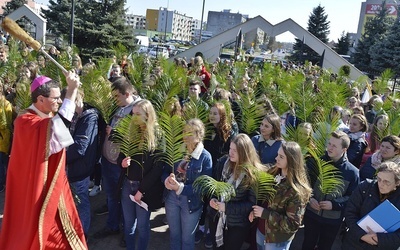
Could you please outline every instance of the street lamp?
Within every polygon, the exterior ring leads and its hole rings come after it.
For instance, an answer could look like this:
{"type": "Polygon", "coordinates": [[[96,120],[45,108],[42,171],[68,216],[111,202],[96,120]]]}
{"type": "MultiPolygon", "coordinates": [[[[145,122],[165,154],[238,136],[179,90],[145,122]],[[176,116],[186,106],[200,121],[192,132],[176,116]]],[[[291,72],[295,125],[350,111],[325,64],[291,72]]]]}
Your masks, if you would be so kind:
{"type": "Polygon", "coordinates": [[[200,31],[199,35],[200,35],[199,41],[199,45],[202,41],[202,36],[203,20],[204,14],[205,0],[203,0],[202,11],[201,22],[200,27],[200,31]]]}
{"type": "Polygon", "coordinates": [[[169,0],[167,2],[166,14],[165,25],[165,26],[164,42],[166,42],[167,38],[167,29],[168,15],[169,1],[169,0]]]}
{"type": "Polygon", "coordinates": [[[73,45],[74,35],[74,26],[75,10],[75,2],[76,1],[72,0],[71,5],[71,11],[70,28],[70,40],[69,45],[71,46],[73,45]]]}

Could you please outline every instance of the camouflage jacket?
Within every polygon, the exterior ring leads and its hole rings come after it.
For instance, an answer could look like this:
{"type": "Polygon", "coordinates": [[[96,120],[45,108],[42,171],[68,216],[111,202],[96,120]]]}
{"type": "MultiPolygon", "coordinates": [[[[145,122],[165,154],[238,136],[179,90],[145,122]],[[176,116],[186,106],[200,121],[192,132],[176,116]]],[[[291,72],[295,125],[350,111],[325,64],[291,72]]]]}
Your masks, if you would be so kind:
{"type": "Polygon", "coordinates": [[[288,181],[284,180],[275,187],[277,192],[272,202],[268,204],[268,207],[264,209],[261,218],[265,220],[265,226],[266,230],[265,235],[265,241],[268,243],[275,243],[288,241],[293,239],[302,222],[303,217],[305,210],[306,204],[302,203],[299,196],[293,188],[289,185],[288,181]]]}

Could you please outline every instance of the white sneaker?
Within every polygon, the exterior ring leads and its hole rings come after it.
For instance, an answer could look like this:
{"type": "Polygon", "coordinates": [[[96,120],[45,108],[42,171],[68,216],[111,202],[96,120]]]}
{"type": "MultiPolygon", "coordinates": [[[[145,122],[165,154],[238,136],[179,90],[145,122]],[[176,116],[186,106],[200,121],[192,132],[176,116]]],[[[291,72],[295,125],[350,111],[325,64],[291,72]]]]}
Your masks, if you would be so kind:
{"type": "Polygon", "coordinates": [[[90,195],[91,197],[95,196],[99,193],[101,192],[101,186],[99,186],[95,185],[89,193],[89,197],[90,195]]]}
{"type": "Polygon", "coordinates": [[[91,180],[89,183],[89,189],[94,187],[95,186],[94,181],[91,180]]]}

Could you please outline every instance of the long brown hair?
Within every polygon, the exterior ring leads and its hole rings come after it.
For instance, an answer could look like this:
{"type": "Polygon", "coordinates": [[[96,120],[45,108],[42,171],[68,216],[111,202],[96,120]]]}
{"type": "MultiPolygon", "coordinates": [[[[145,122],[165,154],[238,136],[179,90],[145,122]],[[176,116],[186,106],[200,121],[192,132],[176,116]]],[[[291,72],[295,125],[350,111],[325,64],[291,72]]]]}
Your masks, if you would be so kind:
{"type": "MultiPolygon", "coordinates": [[[[231,125],[227,116],[227,111],[226,109],[231,107],[226,107],[223,103],[219,102],[216,102],[212,107],[218,108],[217,109],[220,116],[220,120],[216,127],[218,132],[225,143],[227,141],[230,135],[231,129],[231,125]]],[[[211,113],[211,108],[210,111],[211,113]]]]}
{"type": "Polygon", "coordinates": [[[273,131],[270,137],[272,139],[277,140],[281,140],[281,122],[280,117],[276,114],[269,114],[265,116],[264,119],[265,120],[272,125],[273,129],[273,131]]]}
{"type": "Polygon", "coordinates": [[[253,144],[250,138],[247,134],[241,133],[235,136],[231,142],[235,144],[237,150],[238,158],[237,162],[232,162],[229,160],[230,167],[235,179],[236,180],[243,171],[246,173],[244,182],[246,186],[250,186],[256,181],[256,177],[254,171],[250,171],[249,167],[253,167],[261,171],[268,171],[261,163],[259,157],[253,144]]]}
{"type": "Polygon", "coordinates": [[[385,129],[383,131],[379,131],[377,124],[378,124],[379,120],[383,119],[387,119],[386,120],[388,123],[390,118],[386,115],[383,114],[376,117],[373,123],[370,135],[370,140],[369,147],[371,152],[373,153],[378,149],[381,139],[389,134],[388,128],[389,122],[387,125],[385,129]]]}
{"type": "MultiPolygon", "coordinates": [[[[283,142],[281,147],[286,157],[287,161],[287,174],[286,178],[292,188],[298,193],[300,198],[303,203],[307,203],[311,197],[312,189],[310,186],[306,171],[302,153],[301,148],[298,143],[292,141],[290,142],[283,142]]],[[[275,166],[270,172],[274,175],[276,175],[280,172],[279,168],[275,166]]]]}

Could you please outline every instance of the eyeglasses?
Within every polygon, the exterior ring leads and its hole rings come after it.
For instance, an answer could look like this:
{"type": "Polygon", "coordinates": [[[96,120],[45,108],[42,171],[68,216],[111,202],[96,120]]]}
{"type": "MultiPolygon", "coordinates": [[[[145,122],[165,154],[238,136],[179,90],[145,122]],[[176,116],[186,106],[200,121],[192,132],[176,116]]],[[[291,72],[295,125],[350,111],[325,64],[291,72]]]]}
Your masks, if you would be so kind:
{"type": "Polygon", "coordinates": [[[61,100],[61,99],[60,95],[59,97],[45,97],[48,98],[52,99],[53,103],[54,102],[61,100]]]}
{"type": "Polygon", "coordinates": [[[389,186],[393,184],[394,183],[387,180],[382,180],[381,178],[377,177],[378,184],[379,183],[381,183],[386,186],[389,186]]]}

